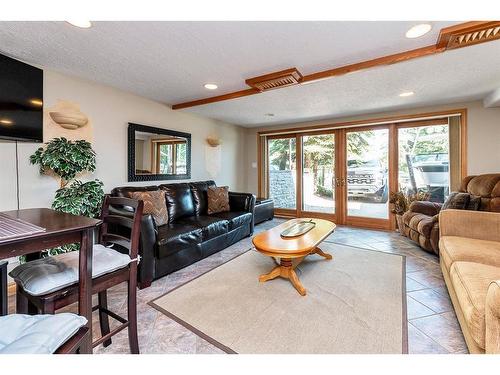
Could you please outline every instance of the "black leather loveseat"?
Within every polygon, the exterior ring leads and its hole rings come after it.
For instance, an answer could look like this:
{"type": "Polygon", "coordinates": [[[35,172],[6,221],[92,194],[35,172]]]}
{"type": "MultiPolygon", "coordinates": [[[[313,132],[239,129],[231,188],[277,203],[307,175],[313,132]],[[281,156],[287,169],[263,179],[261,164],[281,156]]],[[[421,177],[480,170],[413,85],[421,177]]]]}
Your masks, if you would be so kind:
{"type": "MultiPolygon", "coordinates": [[[[168,224],[157,227],[150,214],[142,217],[140,259],[138,277],[139,287],[144,288],[150,285],[152,281],[189,265],[225,248],[245,237],[252,235],[254,226],[253,217],[255,202],[255,196],[251,194],[229,192],[230,211],[211,215],[207,215],[207,192],[208,186],[215,185],[214,181],[166,184],[156,186],[138,187],[117,187],[112,190],[111,195],[116,196],[127,196],[134,191],[146,191],[162,189],[166,192],[166,203],[169,219],[168,224]]],[[[121,213],[125,215],[131,214],[125,208],[121,213]]]]}

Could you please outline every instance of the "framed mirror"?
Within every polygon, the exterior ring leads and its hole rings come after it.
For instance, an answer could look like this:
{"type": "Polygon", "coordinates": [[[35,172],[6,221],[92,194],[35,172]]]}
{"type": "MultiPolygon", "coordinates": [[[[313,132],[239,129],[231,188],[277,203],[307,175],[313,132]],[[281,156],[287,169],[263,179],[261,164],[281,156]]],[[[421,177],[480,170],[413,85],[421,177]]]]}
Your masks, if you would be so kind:
{"type": "Polygon", "coordinates": [[[129,123],[128,132],[128,181],[178,180],[191,178],[191,134],[165,129],[147,126],[133,123],[129,123]]]}

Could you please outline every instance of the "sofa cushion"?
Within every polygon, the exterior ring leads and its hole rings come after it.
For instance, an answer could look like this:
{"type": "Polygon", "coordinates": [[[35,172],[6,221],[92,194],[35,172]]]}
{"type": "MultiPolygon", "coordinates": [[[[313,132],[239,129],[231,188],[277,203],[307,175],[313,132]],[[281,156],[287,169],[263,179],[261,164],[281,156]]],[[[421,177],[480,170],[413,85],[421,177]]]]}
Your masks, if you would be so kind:
{"type": "Polygon", "coordinates": [[[229,229],[229,224],[228,220],[225,220],[218,217],[206,216],[198,216],[188,217],[183,219],[178,222],[184,224],[201,228],[202,232],[203,242],[219,236],[227,233],[229,229]]]}
{"type": "Polygon", "coordinates": [[[440,253],[440,257],[449,273],[452,263],[459,261],[468,262],[473,262],[500,267],[500,242],[452,236],[442,236],[439,243],[440,253]]]}
{"type": "Polygon", "coordinates": [[[131,198],[131,194],[132,192],[141,191],[154,191],[159,190],[159,187],[155,185],[150,185],[152,186],[132,186],[116,187],[111,191],[111,195],[114,196],[122,197],[131,198]]]}
{"type": "Polygon", "coordinates": [[[231,211],[229,212],[223,212],[212,215],[212,217],[222,218],[220,219],[228,220],[229,224],[229,231],[245,225],[249,225],[252,220],[252,213],[238,211],[236,212],[231,211]]]}
{"type": "MultiPolygon", "coordinates": [[[[111,196],[123,197],[128,198],[132,198],[132,194],[135,192],[144,192],[148,191],[150,192],[159,190],[159,187],[154,185],[150,185],[152,186],[145,186],[141,187],[137,186],[131,186],[117,187],[111,190],[111,196]]],[[[128,206],[124,206],[121,208],[127,211],[133,212],[134,210],[132,207],[128,206]]]]}
{"type": "MultiPolygon", "coordinates": [[[[79,274],[79,251],[73,251],[28,262],[18,266],[12,270],[9,274],[27,293],[37,296],[46,294],[66,287],[74,284],[78,282],[79,274]]],[[[123,254],[117,251],[99,244],[93,245],[92,274],[93,278],[98,277],[125,267],[129,264],[131,260],[128,254],[123,254]]]]}
{"type": "Polygon", "coordinates": [[[166,206],[165,195],[165,190],[158,190],[156,191],[137,191],[131,193],[131,198],[137,200],[142,200],[144,204],[143,214],[151,214],[155,222],[156,226],[160,226],[168,223],[168,214],[166,206]]]}
{"type": "Polygon", "coordinates": [[[184,223],[173,223],[164,225],[158,228],[157,243],[157,254],[159,258],[166,257],[186,248],[202,243],[202,229],[193,225],[188,225],[184,223]]]}
{"type": "Polygon", "coordinates": [[[175,222],[181,218],[195,215],[194,203],[193,198],[189,184],[185,183],[180,183],[178,184],[170,184],[160,185],[160,188],[166,192],[166,200],[169,219],[170,224],[175,222]]]}
{"type": "Polygon", "coordinates": [[[416,228],[417,232],[418,232],[423,235],[427,238],[430,238],[432,229],[437,222],[438,222],[438,216],[429,216],[425,218],[421,218],[418,223],[416,228]]]}
{"type": "Polygon", "coordinates": [[[470,199],[470,194],[461,192],[452,192],[448,197],[442,207],[442,210],[447,209],[466,209],[469,203],[470,199]]]}
{"type": "Polygon", "coordinates": [[[207,189],[208,205],[208,213],[209,215],[221,212],[225,212],[230,211],[229,198],[229,187],[225,186],[221,187],[212,186],[207,189]]]}
{"type": "Polygon", "coordinates": [[[438,220],[438,216],[429,216],[424,214],[413,212],[406,212],[403,216],[403,221],[406,226],[415,231],[423,235],[428,238],[430,237],[432,229],[434,225],[438,220]]]}
{"type": "Polygon", "coordinates": [[[474,340],[481,348],[485,349],[485,307],[486,297],[489,285],[492,281],[500,279],[500,267],[470,262],[456,262],[452,264],[450,271],[450,279],[471,335],[474,340]]]}
{"type": "Polygon", "coordinates": [[[207,215],[208,203],[207,191],[209,186],[215,186],[215,181],[203,181],[201,182],[195,182],[189,183],[192,193],[194,202],[195,214],[199,216],[200,215],[207,215]]]}
{"type": "Polygon", "coordinates": [[[82,327],[87,323],[87,319],[81,316],[70,313],[60,313],[53,315],[35,315],[13,314],[4,316],[0,316],[0,331],[2,334],[0,337],[0,354],[52,354],[63,344],[69,339],[82,327]]]}

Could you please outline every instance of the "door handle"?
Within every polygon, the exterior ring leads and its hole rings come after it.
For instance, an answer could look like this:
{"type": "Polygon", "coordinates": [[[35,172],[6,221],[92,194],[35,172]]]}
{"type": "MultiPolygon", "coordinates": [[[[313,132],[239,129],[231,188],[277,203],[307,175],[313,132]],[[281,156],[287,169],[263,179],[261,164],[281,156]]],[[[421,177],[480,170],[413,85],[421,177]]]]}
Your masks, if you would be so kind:
{"type": "Polygon", "coordinates": [[[336,187],[340,187],[341,185],[341,179],[337,177],[336,179],[335,177],[335,183],[336,187]]]}

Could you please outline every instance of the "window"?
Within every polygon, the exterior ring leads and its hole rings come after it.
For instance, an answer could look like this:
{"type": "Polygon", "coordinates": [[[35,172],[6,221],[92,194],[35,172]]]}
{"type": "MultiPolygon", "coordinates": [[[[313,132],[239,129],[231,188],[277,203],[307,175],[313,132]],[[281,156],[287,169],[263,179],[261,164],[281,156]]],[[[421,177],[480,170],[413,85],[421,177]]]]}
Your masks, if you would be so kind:
{"type": "Polygon", "coordinates": [[[398,178],[400,190],[410,193],[420,192],[427,193],[431,201],[438,202],[443,202],[449,194],[450,189],[449,150],[449,129],[448,125],[432,125],[428,126],[403,128],[398,129],[399,159],[399,163],[398,178]]]}

